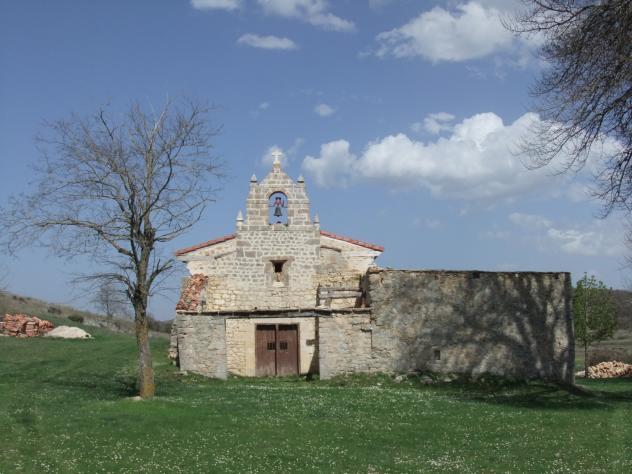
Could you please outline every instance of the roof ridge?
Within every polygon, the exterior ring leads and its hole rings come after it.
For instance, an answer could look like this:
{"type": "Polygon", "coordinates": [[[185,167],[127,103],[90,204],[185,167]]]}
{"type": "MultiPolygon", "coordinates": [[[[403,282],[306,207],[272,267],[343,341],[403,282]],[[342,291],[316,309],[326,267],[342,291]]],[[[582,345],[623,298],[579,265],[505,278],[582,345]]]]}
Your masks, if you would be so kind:
{"type": "MultiPolygon", "coordinates": [[[[384,251],[384,247],[382,246],[340,235],[324,230],[320,230],[320,235],[353,244],[377,251],[382,252],[384,251]]],[[[233,233],[229,235],[224,236],[195,245],[176,250],[174,255],[179,256],[201,249],[234,239],[237,235],[233,233]]]]}
{"type": "Polygon", "coordinates": [[[190,252],[221,243],[234,239],[236,236],[236,234],[232,234],[224,236],[211,240],[195,245],[174,251],[176,256],[180,256],[190,252]]]}
{"type": "Polygon", "coordinates": [[[349,237],[341,236],[337,234],[323,230],[319,232],[324,236],[338,240],[344,241],[350,243],[368,248],[376,251],[383,252],[385,247],[379,245],[373,244],[363,241],[355,239],[349,237]]]}

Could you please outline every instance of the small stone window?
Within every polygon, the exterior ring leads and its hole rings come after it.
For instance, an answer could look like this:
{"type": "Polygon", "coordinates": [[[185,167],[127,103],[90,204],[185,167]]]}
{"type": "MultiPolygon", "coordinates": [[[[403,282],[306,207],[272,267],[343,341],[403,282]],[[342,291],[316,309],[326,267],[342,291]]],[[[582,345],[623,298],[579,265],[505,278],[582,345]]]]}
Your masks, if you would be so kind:
{"type": "Polygon", "coordinates": [[[287,261],[272,261],[273,268],[274,272],[274,276],[273,281],[276,282],[282,283],[283,281],[283,277],[284,265],[287,261]]]}
{"type": "Polygon", "coordinates": [[[441,353],[439,349],[435,349],[434,352],[434,360],[437,361],[441,360],[441,353]]]}

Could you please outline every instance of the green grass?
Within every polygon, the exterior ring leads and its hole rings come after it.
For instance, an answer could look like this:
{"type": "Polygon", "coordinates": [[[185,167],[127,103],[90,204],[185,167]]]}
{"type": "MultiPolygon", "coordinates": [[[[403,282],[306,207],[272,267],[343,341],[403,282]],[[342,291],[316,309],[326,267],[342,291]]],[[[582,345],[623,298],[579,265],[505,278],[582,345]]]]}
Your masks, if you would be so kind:
{"type": "Polygon", "coordinates": [[[398,383],[385,376],[361,376],[331,381],[307,381],[297,378],[208,380],[201,377],[177,375],[165,356],[168,342],[161,338],[153,341],[158,388],[157,397],[150,401],[134,401],[135,345],[132,337],[89,328],[96,339],[84,341],[0,338],[0,472],[127,472],[131,473],[262,472],[583,472],[626,473],[632,471],[632,381],[587,381],[585,385],[595,396],[578,396],[545,384],[513,385],[422,385],[414,377],[398,383]]]}

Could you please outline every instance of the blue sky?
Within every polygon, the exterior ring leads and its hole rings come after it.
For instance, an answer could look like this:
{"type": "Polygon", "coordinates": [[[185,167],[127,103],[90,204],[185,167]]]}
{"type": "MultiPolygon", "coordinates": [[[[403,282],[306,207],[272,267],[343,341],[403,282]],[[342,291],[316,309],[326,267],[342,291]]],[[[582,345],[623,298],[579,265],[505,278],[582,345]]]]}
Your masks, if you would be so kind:
{"type": "MultiPolygon", "coordinates": [[[[250,174],[265,175],[270,164],[269,152],[276,147],[285,152],[285,168],[292,177],[304,174],[312,204],[324,229],[386,246],[379,265],[398,268],[571,271],[575,280],[587,270],[614,287],[626,286],[624,228],[620,215],[597,220],[599,205],[586,195],[589,174],[554,176],[554,168],[529,172],[514,153],[516,141],[538,117],[527,112],[532,104],[527,91],[544,66],[533,55],[539,38],[516,39],[501,27],[500,19],[517,11],[513,0],[443,1],[397,0],[287,0],[17,1],[0,0],[0,198],[4,203],[10,194],[28,191],[32,164],[39,158],[33,140],[45,121],[88,112],[107,102],[122,110],[132,101],[159,105],[168,97],[187,95],[218,104],[213,119],[224,128],[214,142],[215,151],[226,163],[227,178],[217,200],[191,232],[169,245],[169,251],[233,232],[237,212],[244,207],[250,174]]],[[[8,290],[89,308],[89,297],[68,284],[69,277],[87,262],[69,262],[49,256],[41,249],[27,249],[14,258],[0,256],[9,275],[8,290]]],[[[151,310],[161,319],[172,317],[175,294],[156,297],[151,310]]]]}

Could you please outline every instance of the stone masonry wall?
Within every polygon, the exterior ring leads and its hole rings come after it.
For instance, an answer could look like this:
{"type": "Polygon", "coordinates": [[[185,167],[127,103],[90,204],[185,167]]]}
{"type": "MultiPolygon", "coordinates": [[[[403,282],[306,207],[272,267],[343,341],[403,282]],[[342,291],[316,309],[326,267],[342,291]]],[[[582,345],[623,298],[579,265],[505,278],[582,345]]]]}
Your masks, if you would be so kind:
{"type": "Polygon", "coordinates": [[[227,378],[226,354],[226,340],[225,336],[226,318],[219,316],[208,317],[197,315],[191,315],[177,314],[174,323],[175,329],[173,330],[176,340],[177,357],[179,361],[180,370],[192,372],[216,378],[227,378]]]}
{"type": "Polygon", "coordinates": [[[344,315],[332,318],[321,318],[320,358],[321,376],[326,377],[354,371],[363,366],[366,371],[395,372],[422,371],[475,374],[489,373],[504,376],[528,379],[536,378],[572,383],[574,371],[574,341],[571,308],[571,286],[569,273],[538,273],[371,270],[367,275],[366,285],[373,310],[369,328],[344,315]],[[336,354],[336,345],[340,344],[335,333],[344,333],[344,339],[366,340],[367,329],[371,329],[370,347],[358,342],[341,347],[343,354],[336,354]],[[329,334],[330,341],[322,335],[329,334]]]}
{"type": "Polygon", "coordinates": [[[339,375],[361,372],[376,372],[371,347],[371,322],[369,313],[359,314],[351,313],[349,314],[333,314],[329,316],[320,316],[318,330],[319,338],[319,367],[321,379],[327,379],[339,375]]]}

